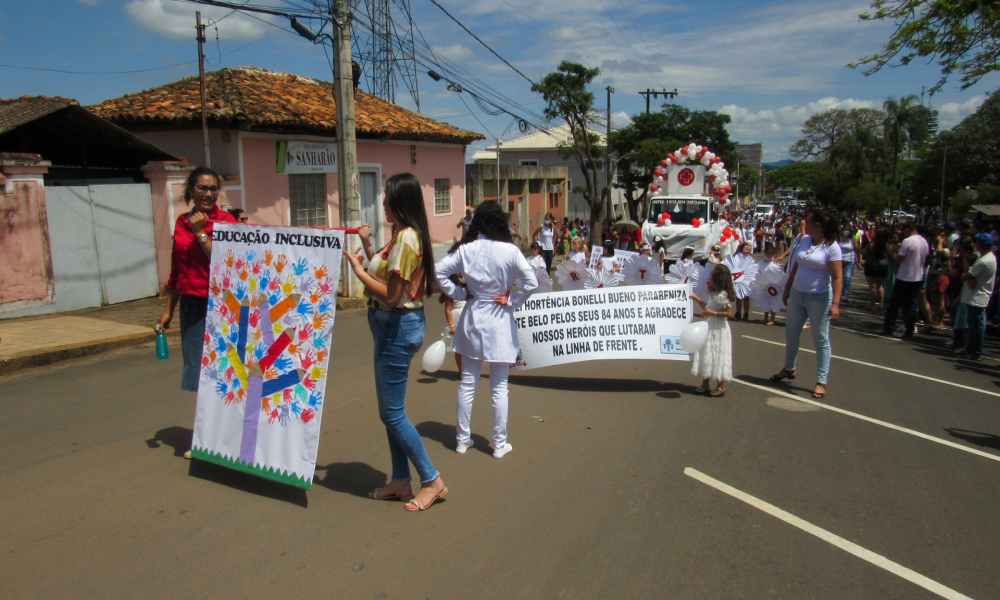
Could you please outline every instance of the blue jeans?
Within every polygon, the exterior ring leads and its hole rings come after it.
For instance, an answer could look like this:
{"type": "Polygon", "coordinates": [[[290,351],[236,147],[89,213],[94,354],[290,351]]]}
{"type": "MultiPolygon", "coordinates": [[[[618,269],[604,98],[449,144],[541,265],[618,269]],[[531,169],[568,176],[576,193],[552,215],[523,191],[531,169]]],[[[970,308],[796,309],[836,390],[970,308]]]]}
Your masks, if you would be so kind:
{"type": "Polygon", "coordinates": [[[817,355],[817,383],[826,384],[829,370],[831,347],[829,336],[829,327],[830,323],[829,310],[832,303],[832,291],[821,293],[805,293],[792,289],[789,297],[787,311],[785,332],[786,342],[786,353],[784,367],[787,371],[795,371],[802,327],[807,319],[811,322],[811,330],[817,355]]]}
{"type": "Polygon", "coordinates": [[[423,343],[425,331],[425,321],[423,309],[400,312],[369,308],[368,319],[374,342],[374,366],[379,415],[387,430],[392,466],[392,481],[410,480],[409,462],[413,463],[423,483],[432,482],[438,475],[426,452],[419,434],[405,413],[405,396],[411,360],[423,343]]]}
{"type": "Polygon", "coordinates": [[[183,363],[181,390],[197,392],[199,387],[205,332],[205,321],[207,313],[207,299],[188,296],[181,296],[179,304],[181,344],[183,363]]]}
{"type": "Polygon", "coordinates": [[[969,356],[977,358],[982,357],[984,350],[986,323],[986,307],[978,307],[967,305],[967,310],[968,328],[966,331],[969,336],[969,356]]]}
{"type": "Polygon", "coordinates": [[[843,262],[842,266],[843,268],[843,287],[841,299],[845,300],[849,298],[850,288],[852,276],[855,268],[855,262],[843,262]]]}

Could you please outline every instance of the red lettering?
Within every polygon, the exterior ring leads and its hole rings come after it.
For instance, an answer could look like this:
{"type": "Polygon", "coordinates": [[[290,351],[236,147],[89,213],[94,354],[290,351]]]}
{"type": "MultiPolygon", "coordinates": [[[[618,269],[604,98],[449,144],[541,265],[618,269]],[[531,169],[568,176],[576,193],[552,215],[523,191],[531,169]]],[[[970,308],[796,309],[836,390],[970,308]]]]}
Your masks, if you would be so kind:
{"type": "Polygon", "coordinates": [[[570,276],[573,281],[578,281],[579,279],[578,275],[574,272],[570,272],[570,276]]]}
{"type": "Polygon", "coordinates": [[[639,269],[638,271],[640,276],[640,280],[644,280],[646,276],[646,270],[644,269],[639,269]]]}
{"type": "Polygon", "coordinates": [[[734,282],[739,280],[740,279],[741,279],[744,274],[744,272],[736,272],[731,274],[734,282]]]}

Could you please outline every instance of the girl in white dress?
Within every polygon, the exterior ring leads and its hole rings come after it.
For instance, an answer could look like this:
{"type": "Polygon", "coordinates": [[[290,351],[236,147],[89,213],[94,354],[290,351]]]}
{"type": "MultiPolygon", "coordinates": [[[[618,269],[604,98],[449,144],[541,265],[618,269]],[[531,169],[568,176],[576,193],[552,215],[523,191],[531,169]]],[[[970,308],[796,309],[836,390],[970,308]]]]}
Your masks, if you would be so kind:
{"type": "Polygon", "coordinates": [[[507,440],[508,390],[509,366],[518,360],[519,346],[513,312],[538,286],[534,270],[512,241],[503,211],[495,202],[484,202],[477,208],[469,233],[456,250],[438,262],[435,268],[438,283],[443,292],[454,299],[469,301],[458,320],[453,343],[454,351],[463,357],[461,379],[458,393],[456,451],[462,455],[473,445],[470,427],[472,404],[484,362],[490,363],[490,383],[494,420],[493,437],[495,458],[501,458],[513,449],[507,440]],[[449,277],[460,273],[465,279],[467,291],[457,287],[449,277]],[[510,292],[515,280],[520,280],[520,288],[514,295],[510,292]]]}
{"type": "Polygon", "coordinates": [[[571,241],[571,250],[568,256],[568,259],[577,261],[587,265],[589,258],[583,238],[577,237],[571,241]]]}
{"type": "Polygon", "coordinates": [[[692,374],[701,377],[703,381],[697,392],[703,394],[707,393],[713,396],[723,396],[725,392],[725,383],[732,379],[732,355],[731,334],[727,319],[732,316],[732,301],[735,297],[730,269],[724,264],[718,264],[713,270],[708,282],[709,298],[707,302],[693,293],[690,297],[702,307],[702,314],[706,319],[709,329],[707,340],[702,348],[693,354],[692,374]],[[713,391],[710,386],[716,386],[713,391]]]}

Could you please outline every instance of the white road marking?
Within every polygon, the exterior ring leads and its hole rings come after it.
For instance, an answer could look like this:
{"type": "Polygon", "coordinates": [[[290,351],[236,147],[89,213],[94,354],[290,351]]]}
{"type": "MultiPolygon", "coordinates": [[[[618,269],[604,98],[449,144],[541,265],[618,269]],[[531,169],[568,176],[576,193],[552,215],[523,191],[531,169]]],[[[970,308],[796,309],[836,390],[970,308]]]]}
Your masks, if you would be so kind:
{"type": "Polygon", "coordinates": [[[833,406],[821,403],[814,400],[802,397],[777,389],[748,382],[734,378],[729,383],[736,383],[761,390],[771,394],[778,394],[805,403],[836,412],[901,432],[960,450],[999,462],[1000,456],[995,455],[910,429],[833,406]]]}
{"type": "Polygon", "coordinates": [[[686,467],[684,474],[768,514],[872,564],[944,598],[951,600],[972,600],[971,598],[895,562],[808,522],[767,502],[739,490],[692,468],[686,467]]]}
{"type": "MultiPolygon", "coordinates": [[[[935,382],[984,394],[1000,397],[1000,393],[992,392],[969,386],[939,379],[919,374],[862,361],[830,354],[832,358],[871,367],[935,382]]],[[[785,347],[784,343],[764,339],[751,336],[743,335],[744,338],[769,344],[785,347]]],[[[803,348],[799,350],[815,354],[816,351],[803,348]]]]}

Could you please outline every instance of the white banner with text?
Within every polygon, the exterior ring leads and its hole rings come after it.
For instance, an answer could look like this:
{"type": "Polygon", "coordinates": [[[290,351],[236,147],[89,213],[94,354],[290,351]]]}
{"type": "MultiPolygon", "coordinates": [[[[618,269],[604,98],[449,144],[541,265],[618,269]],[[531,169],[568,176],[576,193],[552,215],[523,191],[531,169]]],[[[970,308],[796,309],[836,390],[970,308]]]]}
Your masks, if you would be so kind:
{"type": "Polygon", "coordinates": [[[514,314],[518,332],[520,351],[512,370],[522,370],[589,360],[622,359],[690,360],[690,355],[680,347],[681,330],[693,320],[689,285],[655,285],[636,288],[616,287],[537,294],[532,295],[514,314]]]}

